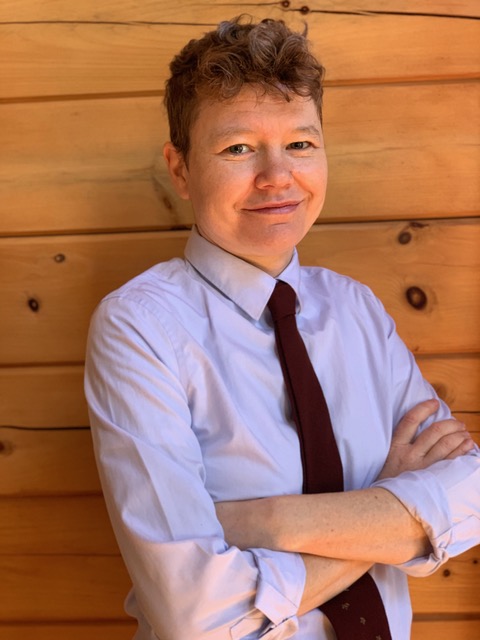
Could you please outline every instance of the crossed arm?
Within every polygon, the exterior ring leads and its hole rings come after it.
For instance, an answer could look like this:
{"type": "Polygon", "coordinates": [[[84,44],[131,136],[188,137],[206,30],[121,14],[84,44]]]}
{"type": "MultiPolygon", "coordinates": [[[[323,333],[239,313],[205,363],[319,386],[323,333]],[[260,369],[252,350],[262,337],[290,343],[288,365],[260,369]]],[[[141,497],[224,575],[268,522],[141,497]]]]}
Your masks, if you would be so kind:
{"type": "MultiPolygon", "coordinates": [[[[394,495],[380,486],[342,493],[280,496],[248,501],[218,503],[216,507],[218,516],[224,528],[227,541],[241,548],[260,547],[301,553],[307,570],[306,584],[299,613],[304,613],[318,606],[352,584],[375,563],[398,564],[430,553],[430,543],[423,527],[394,495]]],[[[407,413],[396,428],[389,454],[378,479],[394,477],[405,471],[424,469],[440,460],[453,459],[468,452],[474,446],[465,425],[455,420],[445,420],[434,423],[415,438],[419,425],[438,409],[438,401],[430,400],[418,405],[407,413]]]]}

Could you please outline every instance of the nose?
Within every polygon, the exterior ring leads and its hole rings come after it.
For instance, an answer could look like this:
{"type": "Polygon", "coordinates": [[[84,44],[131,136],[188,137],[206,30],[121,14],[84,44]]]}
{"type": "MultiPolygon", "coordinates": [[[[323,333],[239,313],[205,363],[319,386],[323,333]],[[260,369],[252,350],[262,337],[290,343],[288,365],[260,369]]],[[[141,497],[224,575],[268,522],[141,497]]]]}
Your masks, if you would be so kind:
{"type": "Polygon", "coordinates": [[[260,189],[284,188],[290,186],[293,180],[291,161],[283,152],[264,152],[259,159],[255,181],[255,186],[260,189]]]}

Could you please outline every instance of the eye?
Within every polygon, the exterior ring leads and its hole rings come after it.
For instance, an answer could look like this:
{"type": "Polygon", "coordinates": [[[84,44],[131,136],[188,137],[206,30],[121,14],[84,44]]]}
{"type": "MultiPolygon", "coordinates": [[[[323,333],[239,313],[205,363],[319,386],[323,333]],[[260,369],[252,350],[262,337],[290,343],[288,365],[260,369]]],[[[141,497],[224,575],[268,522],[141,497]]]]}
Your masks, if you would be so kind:
{"type": "Polygon", "coordinates": [[[304,150],[309,148],[313,146],[311,143],[307,141],[298,141],[291,143],[286,147],[289,149],[300,150],[304,150]]]}
{"type": "Polygon", "coordinates": [[[235,144],[228,147],[227,147],[226,151],[231,154],[234,155],[242,155],[248,152],[249,151],[249,147],[245,144],[235,144]]]}

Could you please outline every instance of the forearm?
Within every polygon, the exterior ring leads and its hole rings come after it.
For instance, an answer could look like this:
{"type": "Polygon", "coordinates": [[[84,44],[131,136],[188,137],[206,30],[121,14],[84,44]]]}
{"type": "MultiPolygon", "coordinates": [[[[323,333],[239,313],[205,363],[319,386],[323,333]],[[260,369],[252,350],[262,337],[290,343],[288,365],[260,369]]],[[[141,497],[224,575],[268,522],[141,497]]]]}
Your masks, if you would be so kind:
{"type": "MultiPolygon", "coordinates": [[[[241,503],[236,503],[227,531],[227,540],[242,547],[254,546],[347,560],[355,560],[373,563],[397,564],[428,553],[430,548],[428,539],[422,526],[409,513],[398,499],[387,490],[380,488],[340,493],[279,496],[256,501],[254,511],[247,507],[243,511],[241,503]]],[[[224,506],[217,505],[222,520],[224,506]]]]}
{"type": "Polygon", "coordinates": [[[285,517],[281,514],[290,509],[289,500],[285,500],[285,504],[278,503],[279,523],[284,523],[280,544],[293,544],[298,551],[337,558],[387,564],[397,564],[429,553],[430,545],[422,525],[413,518],[398,499],[391,493],[383,489],[376,488],[359,491],[317,496],[304,496],[308,499],[302,504],[298,501],[293,509],[297,516],[292,516],[293,527],[285,527],[285,517]]]}
{"type": "Polygon", "coordinates": [[[303,595],[298,614],[302,615],[326,602],[347,588],[370,569],[371,563],[352,560],[343,560],[306,554],[301,554],[306,568],[306,580],[303,595]]]}

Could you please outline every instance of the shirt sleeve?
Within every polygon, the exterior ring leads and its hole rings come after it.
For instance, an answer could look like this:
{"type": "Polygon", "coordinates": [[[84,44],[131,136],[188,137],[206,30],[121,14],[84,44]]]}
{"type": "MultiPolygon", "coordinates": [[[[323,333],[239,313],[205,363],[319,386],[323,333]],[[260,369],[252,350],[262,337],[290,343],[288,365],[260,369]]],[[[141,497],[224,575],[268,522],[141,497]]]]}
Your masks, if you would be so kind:
{"type": "Polygon", "coordinates": [[[400,500],[412,515],[423,525],[432,545],[432,553],[427,558],[416,558],[398,567],[413,576],[423,576],[431,574],[448,559],[457,555],[480,543],[480,458],[477,452],[449,461],[438,462],[427,469],[414,472],[406,472],[395,478],[383,480],[374,484],[388,490],[400,500]]]}
{"type": "Polygon", "coordinates": [[[205,488],[206,472],[199,443],[192,428],[192,418],[185,391],[180,382],[179,366],[164,322],[146,306],[120,297],[113,297],[101,303],[92,320],[87,349],[85,388],[89,408],[95,453],[107,507],[123,558],[133,583],[137,605],[156,637],[166,640],[215,640],[249,638],[288,639],[298,630],[296,615],[304,589],[305,567],[300,555],[257,549],[243,551],[227,545],[210,496],[205,488]]]}
{"type": "MultiPolygon", "coordinates": [[[[441,461],[423,470],[404,473],[395,478],[384,479],[373,484],[386,489],[399,499],[413,516],[423,525],[431,543],[433,551],[429,557],[416,558],[398,567],[409,574],[416,576],[426,576],[433,572],[451,557],[455,556],[480,543],[480,455],[478,447],[471,452],[454,460],[441,461]]],[[[391,361],[391,369],[393,396],[393,424],[396,425],[407,411],[423,400],[438,397],[431,386],[423,377],[412,355],[397,334],[392,320],[387,316],[391,361]]],[[[437,413],[422,424],[419,432],[434,422],[451,417],[450,409],[441,401],[437,413]]]]}

